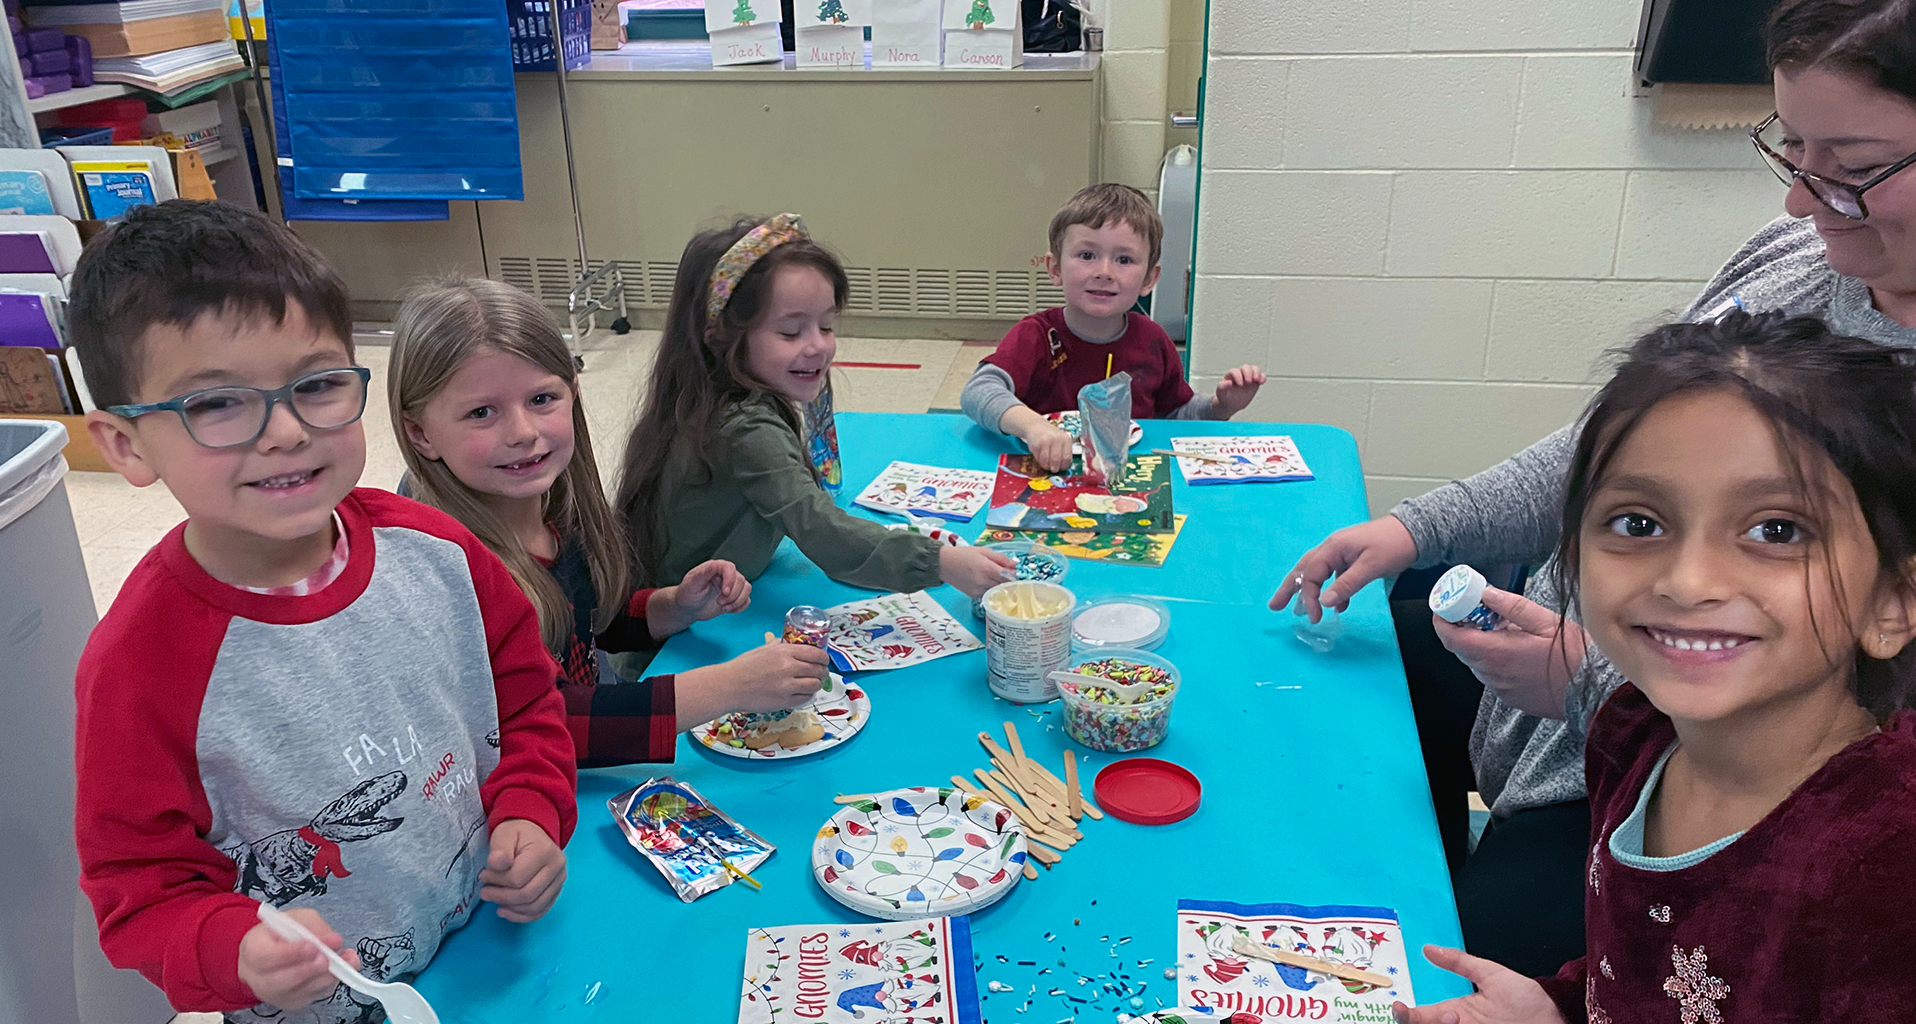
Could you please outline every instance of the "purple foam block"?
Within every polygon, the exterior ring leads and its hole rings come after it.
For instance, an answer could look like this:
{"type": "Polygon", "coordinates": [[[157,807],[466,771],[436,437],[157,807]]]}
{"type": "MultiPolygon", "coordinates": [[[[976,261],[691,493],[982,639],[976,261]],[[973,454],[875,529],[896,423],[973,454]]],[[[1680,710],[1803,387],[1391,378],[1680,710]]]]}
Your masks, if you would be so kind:
{"type": "Polygon", "coordinates": [[[94,85],[94,68],[93,57],[89,40],[84,37],[69,35],[66,42],[68,52],[72,59],[71,76],[74,88],[81,88],[94,85]]]}
{"type": "Polygon", "coordinates": [[[61,49],[29,54],[33,76],[43,77],[59,74],[70,74],[73,59],[63,44],[61,49]]]}
{"type": "Polygon", "coordinates": [[[6,18],[7,23],[10,31],[17,34],[24,31],[24,25],[19,17],[9,14],[6,18]]]}
{"type": "Polygon", "coordinates": [[[28,99],[35,99],[43,97],[46,93],[45,87],[36,79],[25,77],[22,83],[28,99]]]}
{"type": "Polygon", "coordinates": [[[29,29],[25,34],[27,47],[21,52],[38,53],[56,50],[65,51],[65,34],[57,28],[44,28],[40,29],[29,29]]]}
{"type": "Polygon", "coordinates": [[[26,80],[29,84],[30,93],[32,83],[39,83],[41,88],[41,95],[67,91],[72,88],[72,79],[69,73],[61,73],[53,75],[32,77],[26,80]]]}

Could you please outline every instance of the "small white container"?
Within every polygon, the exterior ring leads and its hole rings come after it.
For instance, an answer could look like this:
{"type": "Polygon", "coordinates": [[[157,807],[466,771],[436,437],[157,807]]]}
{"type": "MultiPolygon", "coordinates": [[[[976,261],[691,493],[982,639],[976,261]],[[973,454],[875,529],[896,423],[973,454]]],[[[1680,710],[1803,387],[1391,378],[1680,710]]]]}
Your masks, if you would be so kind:
{"type": "Polygon", "coordinates": [[[1149,651],[1160,645],[1169,633],[1170,611],[1160,601],[1128,595],[1102,598],[1086,602],[1077,612],[1073,621],[1073,645],[1080,651],[1108,648],[1122,648],[1149,651]]]}
{"type": "Polygon", "coordinates": [[[1481,596],[1489,584],[1485,577],[1470,566],[1461,564],[1452,567],[1435,584],[1429,597],[1429,606],[1434,614],[1450,623],[1471,626],[1484,631],[1494,630],[1502,620],[1499,615],[1482,604],[1481,596]]]}
{"type": "Polygon", "coordinates": [[[987,682],[994,694],[1017,703],[1042,703],[1058,699],[1058,686],[1049,679],[1050,673],[1064,669],[1072,656],[1071,625],[1076,603],[1075,595],[1063,586],[1048,582],[1018,581],[995,585],[983,598],[986,626],[987,682]]]}

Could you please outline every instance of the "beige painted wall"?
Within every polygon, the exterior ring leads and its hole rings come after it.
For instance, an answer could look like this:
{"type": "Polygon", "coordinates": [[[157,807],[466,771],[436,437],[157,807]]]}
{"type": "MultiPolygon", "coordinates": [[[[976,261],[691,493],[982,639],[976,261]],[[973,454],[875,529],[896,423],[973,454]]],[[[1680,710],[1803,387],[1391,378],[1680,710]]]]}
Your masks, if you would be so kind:
{"type": "Polygon", "coordinates": [[[1211,7],[1192,354],[1195,387],[1209,388],[1229,366],[1258,361],[1274,374],[1247,418],[1335,423],[1354,433],[1361,447],[1373,511],[1496,462],[1573,418],[1592,391],[1593,366],[1601,353],[1680,309],[1744,239],[1781,212],[1783,193],[1739,132],[1682,132],[1653,127],[1650,100],[1632,94],[1630,69],[1638,5],[1617,0],[1363,0],[1340,4],[1214,0],[1211,7]]]}

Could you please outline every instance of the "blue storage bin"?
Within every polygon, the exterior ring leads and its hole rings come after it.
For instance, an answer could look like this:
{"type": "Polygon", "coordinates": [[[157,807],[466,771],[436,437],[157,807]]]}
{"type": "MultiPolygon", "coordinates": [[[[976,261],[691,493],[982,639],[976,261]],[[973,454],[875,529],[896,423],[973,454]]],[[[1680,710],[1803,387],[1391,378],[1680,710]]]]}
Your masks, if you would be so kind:
{"type": "Polygon", "coordinates": [[[113,144],[113,127],[54,126],[40,129],[40,137],[43,148],[56,148],[66,146],[107,146],[113,144]]]}
{"type": "Polygon", "coordinates": [[[554,71],[551,19],[552,3],[560,3],[560,20],[563,37],[562,42],[566,70],[575,70],[590,61],[591,0],[506,0],[507,18],[511,41],[513,71],[554,71]]]}

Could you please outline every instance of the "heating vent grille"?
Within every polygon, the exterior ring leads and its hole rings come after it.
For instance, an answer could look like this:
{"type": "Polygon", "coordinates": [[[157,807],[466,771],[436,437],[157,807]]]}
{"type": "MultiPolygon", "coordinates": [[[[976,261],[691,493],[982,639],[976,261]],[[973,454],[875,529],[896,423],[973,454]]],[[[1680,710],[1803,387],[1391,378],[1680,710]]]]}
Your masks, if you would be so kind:
{"type": "MultiPolygon", "coordinates": [[[[848,312],[894,316],[990,318],[1016,317],[1063,304],[1062,291],[1048,281],[1040,269],[995,270],[877,267],[849,267],[848,312]]],[[[563,305],[574,280],[576,260],[559,257],[501,256],[496,260],[499,279],[525,289],[550,305],[563,305]]],[[[632,308],[662,309],[669,304],[677,268],[676,262],[620,260],[626,300],[632,308]]],[[[588,265],[597,270],[605,261],[594,261],[588,265]]]]}

